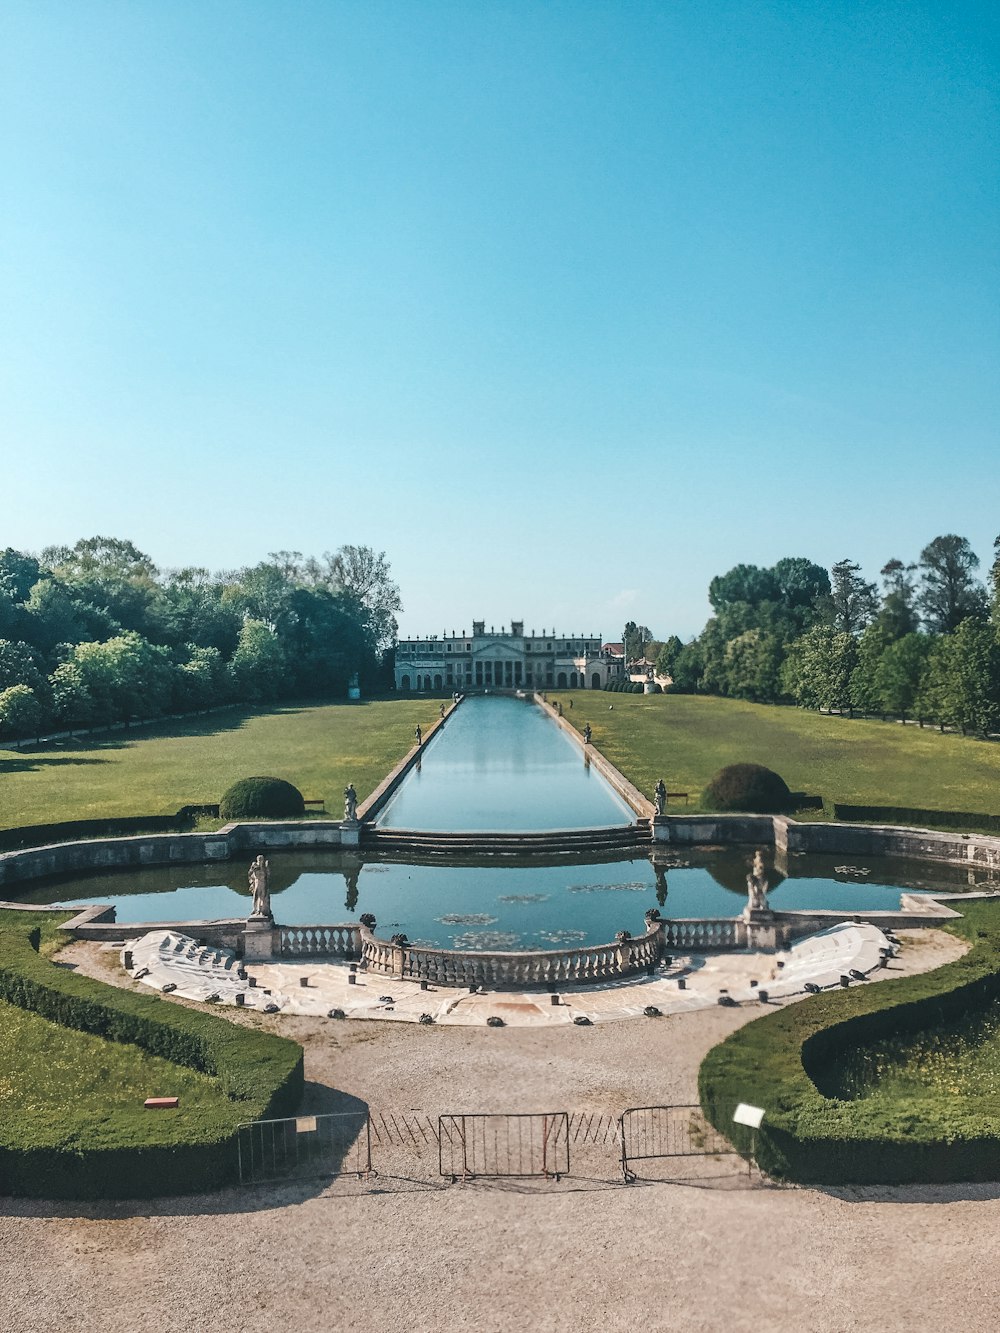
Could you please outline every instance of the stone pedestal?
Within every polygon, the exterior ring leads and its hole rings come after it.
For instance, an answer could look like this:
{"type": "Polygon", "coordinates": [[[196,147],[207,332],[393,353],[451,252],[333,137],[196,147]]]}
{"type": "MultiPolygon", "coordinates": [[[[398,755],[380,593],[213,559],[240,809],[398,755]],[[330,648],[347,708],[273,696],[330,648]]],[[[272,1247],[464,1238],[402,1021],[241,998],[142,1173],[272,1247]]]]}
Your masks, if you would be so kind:
{"type": "Polygon", "coordinates": [[[340,840],[342,846],[358,847],[360,840],[360,822],[357,820],[349,820],[345,819],[341,821],[341,833],[340,840]]]}
{"type": "Polygon", "coordinates": [[[778,927],[773,912],[769,909],[756,909],[746,908],[742,914],[742,921],[746,924],[747,948],[763,952],[774,952],[778,946],[778,927]]]}
{"type": "Polygon", "coordinates": [[[272,917],[250,916],[243,933],[243,957],[246,962],[262,962],[269,961],[274,957],[278,947],[278,932],[272,917]]]}
{"type": "Polygon", "coordinates": [[[651,819],[651,825],[652,839],[654,843],[659,842],[670,842],[670,828],[668,816],[664,815],[654,815],[651,819]]]}

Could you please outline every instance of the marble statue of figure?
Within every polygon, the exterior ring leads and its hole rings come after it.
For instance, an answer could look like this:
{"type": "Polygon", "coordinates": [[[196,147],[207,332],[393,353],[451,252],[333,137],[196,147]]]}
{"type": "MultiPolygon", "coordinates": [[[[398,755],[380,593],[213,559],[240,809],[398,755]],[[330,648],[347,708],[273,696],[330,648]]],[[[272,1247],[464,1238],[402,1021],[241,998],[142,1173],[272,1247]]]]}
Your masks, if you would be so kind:
{"type": "Polygon", "coordinates": [[[750,911],[768,911],[767,895],[768,885],[764,873],[764,865],[762,855],[759,848],[755,853],[752,869],[747,878],[748,900],[748,907],[750,911]]]}
{"type": "Polygon", "coordinates": [[[252,916],[270,918],[271,916],[269,885],[269,870],[268,863],[262,854],[258,854],[251,866],[248,873],[249,884],[252,895],[252,916]]]}
{"type": "Polygon", "coordinates": [[[344,790],[344,817],[345,821],[357,822],[357,794],[351,782],[344,790]]]}
{"type": "Polygon", "coordinates": [[[654,806],[656,815],[663,815],[665,811],[667,798],[667,790],[661,777],[658,781],[654,790],[654,806]]]}

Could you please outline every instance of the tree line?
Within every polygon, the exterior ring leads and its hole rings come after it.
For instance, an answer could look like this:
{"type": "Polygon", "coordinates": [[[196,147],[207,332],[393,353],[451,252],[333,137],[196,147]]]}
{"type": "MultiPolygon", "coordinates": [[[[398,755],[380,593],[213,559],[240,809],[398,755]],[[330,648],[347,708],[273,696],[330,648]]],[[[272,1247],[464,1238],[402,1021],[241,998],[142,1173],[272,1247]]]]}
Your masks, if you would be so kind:
{"type": "Polygon", "coordinates": [[[672,677],[674,691],[720,695],[766,703],[794,703],[806,708],[897,717],[984,736],[1000,730],[1000,536],[994,544],[994,558],[985,584],[976,576],[981,562],[965,537],[949,534],[933,538],[909,564],[894,557],[880,571],[880,584],[866,580],[859,564],[845,557],[828,570],[804,558],[786,558],[769,568],[742,564],[712,579],[708,594],[713,613],[700,635],[685,644],[676,636],[646,646],[647,657],[654,652],[658,673],[672,677]]]}
{"type": "Polygon", "coordinates": [[[391,682],[391,658],[401,601],[385,556],[366,547],[346,545],[317,559],[282,550],[253,566],[216,574],[202,568],[161,570],[129,541],[98,536],[31,554],[8,548],[0,552],[0,736],[31,736],[45,729],[97,726],[232,703],[258,703],[293,697],[343,697],[354,674],[367,691],[391,682]]]}

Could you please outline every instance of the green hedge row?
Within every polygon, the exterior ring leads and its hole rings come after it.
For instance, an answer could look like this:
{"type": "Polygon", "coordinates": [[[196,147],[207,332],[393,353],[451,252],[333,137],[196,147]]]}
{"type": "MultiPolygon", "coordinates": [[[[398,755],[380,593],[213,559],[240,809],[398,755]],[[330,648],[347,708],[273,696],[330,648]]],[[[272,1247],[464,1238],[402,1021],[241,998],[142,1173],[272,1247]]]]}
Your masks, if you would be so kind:
{"type": "Polygon", "coordinates": [[[127,1044],[215,1078],[227,1100],[217,1112],[204,1110],[196,1117],[171,1123],[167,1113],[143,1113],[134,1123],[110,1119],[69,1104],[58,1114],[0,1121],[0,1193],[64,1198],[141,1197],[200,1192],[232,1183],[237,1177],[237,1126],[244,1121],[295,1114],[303,1091],[303,1051],[297,1043],[158,999],[109,986],[47,962],[37,951],[39,931],[0,930],[0,999],[68,1028],[127,1044]]]}
{"type": "Polygon", "coordinates": [[[850,822],[858,822],[924,825],[930,824],[947,828],[965,829],[971,826],[1000,832],[1000,815],[890,806],[844,804],[832,802],[832,812],[835,819],[850,822]]]}
{"type": "Polygon", "coordinates": [[[709,1120],[745,1154],[751,1149],[752,1132],[731,1123],[738,1101],[762,1106],[767,1113],[754,1145],[757,1162],[767,1174],[804,1183],[859,1184],[997,1180],[1000,1169],[1000,1107],[995,1117],[944,1095],[937,1110],[917,1113],[903,1102],[892,1116],[868,1099],[840,1100],[822,1095],[829,1066],[849,1050],[886,1038],[905,1038],[993,1004],[1000,996],[1000,903],[981,901],[967,903],[955,929],[973,939],[973,948],[959,960],[926,974],[818,995],[750,1023],[709,1052],[699,1071],[699,1098],[709,1120]]]}

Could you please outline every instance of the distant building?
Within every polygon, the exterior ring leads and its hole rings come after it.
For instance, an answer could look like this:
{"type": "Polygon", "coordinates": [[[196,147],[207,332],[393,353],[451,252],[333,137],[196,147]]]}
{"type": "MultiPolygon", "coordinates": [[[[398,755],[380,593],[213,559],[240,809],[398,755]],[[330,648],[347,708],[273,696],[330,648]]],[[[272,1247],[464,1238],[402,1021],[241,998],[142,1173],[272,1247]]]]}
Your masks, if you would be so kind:
{"type": "Polygon", "coordinates": [[[523,621],[512,621],[509,630],[486,629],[484,621],[473,621],[472,633],[454,633],[399,640],[396,651],[395,684],[398,691],[446,690],[450,692],[483,689],[600,689],[622,670],[622,659],[603,649],[601,635],[570,635],[545,632],[525,634],[523,621]]]}

